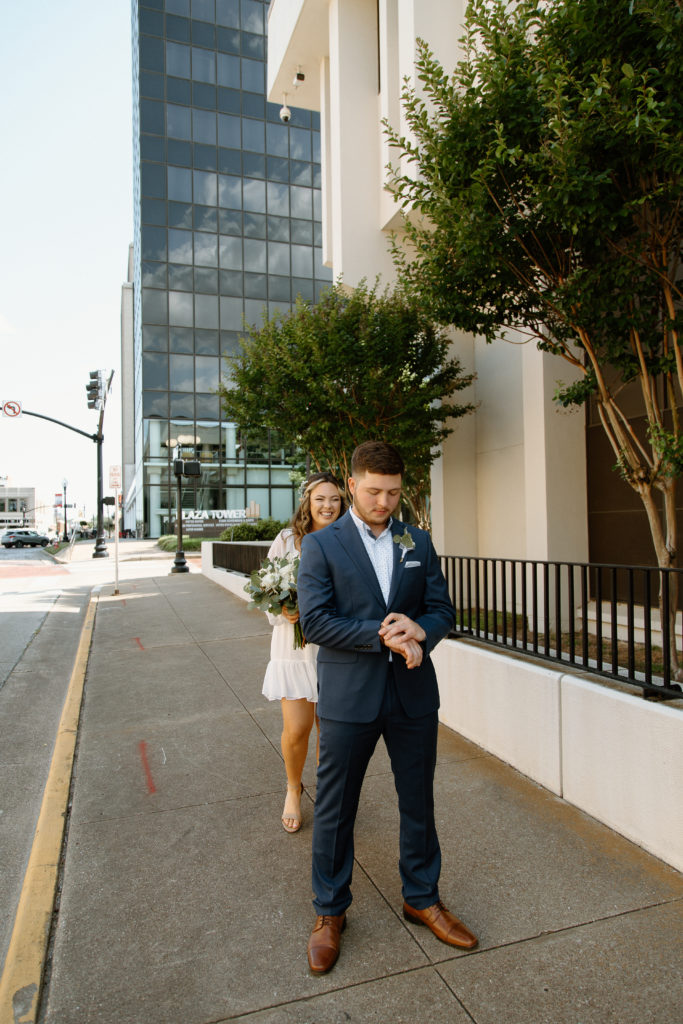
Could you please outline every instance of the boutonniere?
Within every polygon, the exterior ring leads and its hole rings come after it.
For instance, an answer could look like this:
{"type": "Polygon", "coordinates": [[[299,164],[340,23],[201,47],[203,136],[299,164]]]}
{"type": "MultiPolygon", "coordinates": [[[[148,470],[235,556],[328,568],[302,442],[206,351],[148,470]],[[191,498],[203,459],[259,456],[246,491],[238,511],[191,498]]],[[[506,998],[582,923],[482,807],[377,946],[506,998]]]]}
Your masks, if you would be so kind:
{"type": "Polygon", "coordinates": [[[393,538],[393,542],[400,545],[401,549],[401,553],[400,562],[402,562],[407,552],[413,550],[415,547],[415,542],[412,536],[408,531],[407,526],[402,535],[395,535],[393,538]]]}

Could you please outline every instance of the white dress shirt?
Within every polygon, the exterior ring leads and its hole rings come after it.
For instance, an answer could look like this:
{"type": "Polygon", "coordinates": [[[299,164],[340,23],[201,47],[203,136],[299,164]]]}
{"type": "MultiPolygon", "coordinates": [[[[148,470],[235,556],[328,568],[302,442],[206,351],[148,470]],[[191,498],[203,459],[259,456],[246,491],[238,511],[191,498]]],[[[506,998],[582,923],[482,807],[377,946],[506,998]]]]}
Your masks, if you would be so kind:
{"type": "Polygon", "coordinates": [[[359,531],[360,536],[372,564],[386,604],[388,603],[393,571],[393,538],[391,532],[392,519],[390,518],[386,527],[380,535],[376,537],[369,526],[357,515],[352,506],[351,515],[353,520],[359,531]]]}

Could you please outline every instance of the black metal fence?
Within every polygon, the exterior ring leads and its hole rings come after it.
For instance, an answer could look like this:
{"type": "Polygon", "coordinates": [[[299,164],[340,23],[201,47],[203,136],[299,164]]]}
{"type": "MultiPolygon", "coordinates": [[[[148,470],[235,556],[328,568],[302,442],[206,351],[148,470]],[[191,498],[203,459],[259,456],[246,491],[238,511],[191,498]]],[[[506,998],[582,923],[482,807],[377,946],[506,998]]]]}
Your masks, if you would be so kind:
{"type": "Polygon", "coordinates": [[[641,689],[646,696],[664,699],[683,698],[683,632],[680,613],[675,617],[683,570],[584,563],[550,562],[453,556],[441,556],[441,562],[457,617],[452,637],[471,637],[488,644],[595,673],[641,689]]]}

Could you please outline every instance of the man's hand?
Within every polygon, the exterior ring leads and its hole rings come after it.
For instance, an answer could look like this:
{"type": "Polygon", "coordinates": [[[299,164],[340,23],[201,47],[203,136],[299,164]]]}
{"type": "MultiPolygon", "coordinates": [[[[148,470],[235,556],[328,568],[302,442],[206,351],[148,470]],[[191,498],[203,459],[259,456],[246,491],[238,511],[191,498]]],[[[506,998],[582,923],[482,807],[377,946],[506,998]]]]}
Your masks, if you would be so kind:
{"type": "Polygon", "coordinates": [[[418,623],[401,613],[389,613],[386,618],[382,621],[379,635],[386,646],[391,647],[391,641],[417,641],[418,644],[426,639],[426,634],[424,630],[418,623]]]}
{"type": "Polygon", "coordinates": [[[394,639],[387,642],[385,640],[385,646],[389,649],[405,658],[407,668],[411,669],[419,666],[423,659],[423,649],[417,641],[413,640],[398,640],[394,639]]]}

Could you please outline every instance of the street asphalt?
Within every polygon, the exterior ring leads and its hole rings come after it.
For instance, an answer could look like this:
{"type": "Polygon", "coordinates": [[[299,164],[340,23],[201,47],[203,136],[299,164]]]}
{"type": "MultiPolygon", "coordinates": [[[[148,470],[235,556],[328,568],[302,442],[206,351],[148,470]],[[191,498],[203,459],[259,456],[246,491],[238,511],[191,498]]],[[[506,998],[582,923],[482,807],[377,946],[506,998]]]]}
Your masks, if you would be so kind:
{"type": "MultiPolygon", "coordinates": [[[[68,608],[56,602],[1,693],[15,698],[2,704],[4,800],[21,806],[27,783],[18,767],[28,744],[51,745],[56,735],[74,743],[72,778],[47,784],[65,802],[57,826],[38,830],[32,849],[23,849],[28,821],[3,848],[11,866],[2,904],[13,907],[2,936],[10,954],[5,965],[0,1024],[206,1024],[233,1020],[257,1024],[466,1024],[680,1024],[682,1000],[683,876],[446,728],[441,729],[435,791],[443,860],[441,898],[480,937],[479,949],[466,955],[445,945],[401,917],[396,796],[386,751],[377,748],[364,786],[357,824],[352,904],[337,966],[324,977],[309,973],[305,947],[314,918],[311,902],[310,857],[315,776],[312,742],[305,773],[304,827],[291,836],[280,825],[286,783],[279,746],[280,708],[260,696],[271,634],[264,617],[197,572],[170,576],[168,557],[155,576],[102,586],[98,593],[72,595],[68,608]],[[22,930],[41,918],[32,908],[34,883],[21,885],[25,867],[31,880],[49,859],[39,842],[58,848],[57,888],[44,931],[47,946],[22,942],[22,930]],[[60,615],[80,624],[80,661],[72,633],[60,648],[60,615]]],[[[36,790],[42,773],[25,773],[36,790]]]]}

